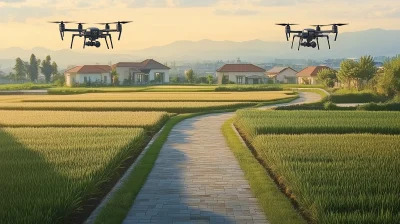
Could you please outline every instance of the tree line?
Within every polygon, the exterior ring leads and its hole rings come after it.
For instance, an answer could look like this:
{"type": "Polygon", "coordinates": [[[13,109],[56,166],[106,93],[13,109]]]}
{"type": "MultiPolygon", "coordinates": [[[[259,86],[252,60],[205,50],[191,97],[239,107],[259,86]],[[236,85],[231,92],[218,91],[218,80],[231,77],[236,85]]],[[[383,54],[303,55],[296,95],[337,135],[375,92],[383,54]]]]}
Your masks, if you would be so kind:
{"type": "Polygon", "coordinates": [[[317,78],[320,83],[327,87],[334,87],[336,82],[340,82],[343,86],[345,88],[360,90],[366,88],[374,90],[377,93],[391,97],[400,93],[400,55],[385,61],[381,70],[375,66],[374,60],[372,56],[363,56],[357,61],[348,59],[341,62],[339,71],[331,69],[323,69],[317,73],[317,78]]]}
{"type": "Polygon", "coordinates": [[[180,83],[199,84],[214,84],[216,81],[213,75],[201,76],[197,76],[195,72],[191,69],[185,72],[185,80],[181,80],[178,76],[170,78],[171,83],[176,83],[174,84],[180,83]]]}
{"type": "Polygon", "coordinates": [[[15,65],[13,68],[13,72],[8,73],[8,78],[9,78],[15,81],[21,81],[28,80],[32,82],[37,82],[40,73],[44,75],[46,83],[62,81],[63,77],[59,72],[57,63],[54,61],[52,62],[49,54],[44,60],[39,59],[33,54],[32,54],[29,61],[25,61],[18,57],[15,61],[15,65]]]}

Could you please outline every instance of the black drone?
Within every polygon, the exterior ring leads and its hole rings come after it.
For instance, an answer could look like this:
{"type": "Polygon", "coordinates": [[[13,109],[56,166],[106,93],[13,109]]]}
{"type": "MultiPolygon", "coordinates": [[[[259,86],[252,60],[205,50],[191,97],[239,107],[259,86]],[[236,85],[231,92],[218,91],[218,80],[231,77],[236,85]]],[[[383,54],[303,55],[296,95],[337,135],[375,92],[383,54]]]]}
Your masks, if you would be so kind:
{"type": "Polygon", "coordinates": [[[100,29],[95,27],[91,27],[84,29],[82,25],[87,23],[77,23],[79,28],[75,29],[66,29],[64,24],[71,23],[75,23],[70,21],[52,21],[51,23],[55,23],[59,24],[59,28],[60,34],[62,41],[64,38],[64,32],[77,32],[77,34],[73,34],[72,37],[71,44],[70,48],[72,49],[73,42],[75,37],[84,37],[84,41],[83,48],[86,46],[96,46],[98,49],[101,45],[98,39],[104,38],[108,49],[109,49],[107,38],[108,36],[110,39],[112,49],[113,47],[112,38],[110,32],[119,32],[118,40],[120,40],[122,32],[122,24],[129,23],[133,21],[123,21],[104,23],[99,23],[97,24],[105,25],[105,29],[100,29]],[[116,29],[110,29],[110,24],[116,24],[116,29]],[[90,39],[87,42],[86,39],[90,39]]]}
{"type": "Polygon", "coordinates": [[[299,24],[280,23],[275,25],[285,26],[286,39],[289,41],[290,34],[294,32],[292,43],[292,47],[290,48],[293,48],[293,44],[295,37],[299,37],[299,41],[298,50],[300,49],[300,46],[307,47],[311,47],[313,48],[318,47],[318,51],[320,49],[319,47],[319,43],[318,39],[321,37],[326,37],[328,42],[329,49],[330,49],[329,34],[332,33],[336,34],[334,40],[336,41],[338,34],[338,26],[342,26],[347,25],[349,24],[341,23],[325,25],[310,25],[316,27],[316,29],[305,29],[302,31],[292,31],[290,27],[292,25],[297,25],[299,24]],[[332,26],[332,30],[322,30],[320,29],[324,26],[332,26]]]}

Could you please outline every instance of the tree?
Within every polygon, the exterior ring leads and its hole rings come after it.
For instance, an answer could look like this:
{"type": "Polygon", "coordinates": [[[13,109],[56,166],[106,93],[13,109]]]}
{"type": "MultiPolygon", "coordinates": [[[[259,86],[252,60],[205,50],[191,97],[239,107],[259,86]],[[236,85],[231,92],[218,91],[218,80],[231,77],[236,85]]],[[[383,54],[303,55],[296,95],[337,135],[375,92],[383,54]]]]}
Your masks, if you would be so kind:
{"type": "Polygon", "coordinates": [[[321,69],[317,74],[317,76],[318,82],[322,83],[324,86],[332,88],[335,84],[335,82],[337,79],[336,75],[336,71],[332,69],[321,69]]]}
{"type": "Polygon", "coordinates": [[[211,75],[207,75],[207,80],[209,85],[213,84],[214,80],[214,77],[211,75]]]}
{"type": "Polygon", "coordinates": [[[348,60],[341,61],[339,73],[338,71],[337,76],[337,77],[340,82],[348,84],[347,85],[349,89],[351,86],[352,81],[356,79],[359,73],[359,67],[357,62],[352,60],[348,60]]]}
{"type": "Polygon", "coordinates": [[[18,81],[22,80],[26,77],[27,71],[26,64],[21,58],[17,58],[16,61],[16,63],[13,69],[14,69],[15,72],[10,74],[12,74],[12,76],[11,76],[13,80],[18,81]]]}
{"type": "Polygon", "coordinates": [[[351,60],[343,60],[340,66],[340,69],[337,75],[339,80],[343,83],[347,83],[348,88],[353,86],[357,88],[357,90],[361,88],[364,81],[368,81],[373,78],[377,71],[377,69],[375,65],[374,60],[372,56],[362,56],[358,62],[351,60]]]}
{"type": "Polygon", "coordinates": [[[34,54],[31,54],[30,61],[29,65],[28,63],[27,66],[27,72],[31,81],[33,82],[37,81],[39,73],[39,66],[40,60],[38,60],[34,54]]]}
{"type": "Polygon", "coordinates": [[[378,74],[377,83],[377,89],[378,93],[386,95],[391,97],[395,95],[400,93],[400,56],[398,56],[393,59],[389,61],[386,61],[383,66],[383,73],[378,74]]]}
{"type": "Polygon", "coordinates": [[[191,69],[185,73],[186,79],[188,83],[195,83],[195,75],[192,69],[191,69]]]}
{"type": "Polygon", "coordinates": [[[364,80],[370,80],[376,74],[377,70],[374,60],[372,56],[364,56],[360,58],[359,65],[360,72],[358,77],[364,80]]]}
{"type": "Polygon", "coordinates": [[[115,68],[113,69],[112,70],[111,74],[113,85],[116,86],[114,85],[119,85],[119,75],[116,70],[115,68]]]}
{"type": "Polygon", "coordinates": [[[56,62],[54,60],[52,63],[52,71],[53,69],[52,74],[53,76],[58,75],[59,71],[58,70],[58,66],[56,62]]]}
{"type": "Polygon", "coordinates": [[[53,74],[53,69],[51,61],[51,57],[48,55],[45,60],[42,61],[40,69],[41,69],[41,71],[45,77],[46,83],[49,83],[51,79],[51,75],[53,74]]]}

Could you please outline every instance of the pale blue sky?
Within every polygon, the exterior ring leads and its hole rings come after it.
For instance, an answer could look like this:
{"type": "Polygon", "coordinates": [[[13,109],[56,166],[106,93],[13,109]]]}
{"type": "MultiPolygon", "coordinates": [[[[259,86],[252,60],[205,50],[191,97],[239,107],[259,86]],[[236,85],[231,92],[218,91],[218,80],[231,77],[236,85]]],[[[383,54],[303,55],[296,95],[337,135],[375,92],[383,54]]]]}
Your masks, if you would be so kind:
{"type": "Polygon", "coordinates": [[[92,23],[119,20],[134,20],[135,22],[124,26],[123,38],[120,40],[127,49],[139,49],[157,45],[163,45],[178,40],[199,40],[204,39],[242,41],[256,39],[275,41],[284,41],[283,27],[273,26],[277,22],[294,22],[302,24],[299,29],[311,24],[322,23],[349,22],[350,26],[342,27],[341,31],[348,32],[380,27],[386,29],[400,29],[400,0],[354,0],[350,1],[344,0],[221,0],[123,0],[99,0],[95,1],[83,0],[72,0],[68,1],[58,0],[0,0],[0,27],[2,31],[0,48],[13,47],[17,46],[27,48],[38,46],[56,49],[68,48],[71,34],[67,34],[64,42],[60,41],[57,25],[44,23],[49,20],[73,20],[92,23]]]}

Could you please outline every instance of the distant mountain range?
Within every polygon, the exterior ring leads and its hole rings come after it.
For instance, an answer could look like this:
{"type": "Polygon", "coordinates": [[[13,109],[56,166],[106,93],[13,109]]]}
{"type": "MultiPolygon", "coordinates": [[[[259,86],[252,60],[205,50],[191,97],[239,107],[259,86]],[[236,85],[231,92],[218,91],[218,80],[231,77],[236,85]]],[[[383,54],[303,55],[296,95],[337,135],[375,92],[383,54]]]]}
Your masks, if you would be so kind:
{"type": "MultiPolygon", "coordinates": [[[[140,61],[147,58],[152,58],[161,62],[172,61],[176,61],[233,60],[239,57],[243,60],[256,63],[272,61],[276,58],[283,59],[319,59],[359,57],[363,55],[382,56],[393,56],[400,53],[400,30],[369,29],[364,31],[340,33],[336,42],[333,41],[335,36],[331,35],[331,50],[328,50],[326,39],[320,39],[321,51],[310,48],[301,48],[297,51],[298,38],[295,42],[294,49],[290,49],[291,45],[291,41],[272,42],[272,41],[253,40],[241,42],[204,40],[196,41],[177,41],[164,46],[157,46],[135,51],[128,51],[124,54],[116,53],[97,53],[93,52],[89,53],[76,52],[67,48],[63,50],[51,50],[39,47],[28,50],[21,49],[16,47],[4,49],[0,49],[0,64],[4,70],[13,65],[15,57],[20,57],[27,61],[32,52],[40,58],[44,58],[49,53],[62,69],[68,65],[87,64],[96,64],[94,63],[108,64],[110,61],[114,63],[120,61],[140,61]]],[[[284,41],[284,34],[282,31],[282,38],[284,41]]]]}

